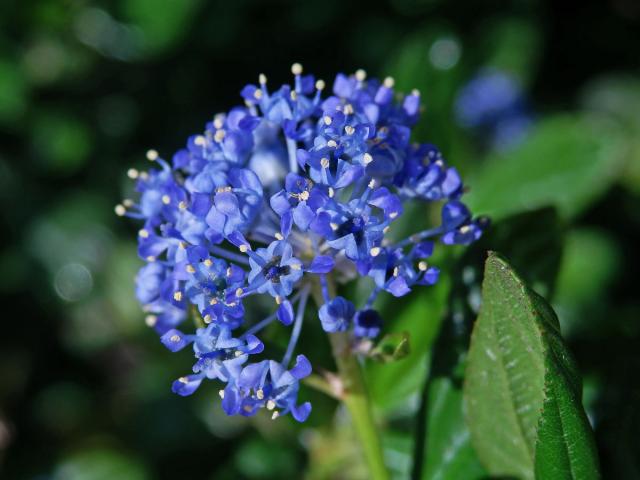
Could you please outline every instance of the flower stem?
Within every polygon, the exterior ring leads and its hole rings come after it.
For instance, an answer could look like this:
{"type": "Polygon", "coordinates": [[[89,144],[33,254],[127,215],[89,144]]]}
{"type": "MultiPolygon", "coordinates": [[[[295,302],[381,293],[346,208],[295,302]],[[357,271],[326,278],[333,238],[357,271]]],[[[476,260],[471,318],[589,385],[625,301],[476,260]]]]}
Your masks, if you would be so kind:
{"type": "MultiPolygon", "coordinates": [[[[352,351],[350,337],[346,332],[329,333],[329,337],[342,385],[339,394],[339,398],[344,404],[349,412],[369,470],[369,477],[373,480],[388,480],[390,476],[384,463],[383,451],[380,437],[376,427],[373,414],[361,368],[355,353],[352,351]]],[[[319,283],[313,287],[312,294],[319,307],[324,303],[322,292],[319,283]]],[[[328,275],[328,289],[334,294],[335,286],[328,275]]]]}
{"type": "Polygon", "coordinates": [[[345,333],[334,333],[329,335],[333,352],[343,384],[344,390],[341,397],[349,412],[358,437],[362,447],[365,458],[369,468],[370,478],[374,480],[389,480],[389,475],[384,463],[382,444],[376,428],[361,368],[355,355],[351,350],[349,343],[349,336],[345,333]]]}

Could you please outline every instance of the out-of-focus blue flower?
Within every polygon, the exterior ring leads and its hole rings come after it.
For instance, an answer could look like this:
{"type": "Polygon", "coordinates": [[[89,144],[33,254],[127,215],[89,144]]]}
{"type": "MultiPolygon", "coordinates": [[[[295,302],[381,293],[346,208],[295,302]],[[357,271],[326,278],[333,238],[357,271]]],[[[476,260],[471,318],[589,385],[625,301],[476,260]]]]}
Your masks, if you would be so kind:
{"type": "Polygon", "coordinates": [[[382,319],[376,310],[369,309],[357,311],[354,320],[354,335],[357,337],[375,338],[380,332],[382,327],[382,319]]]}
{"type": "Polygon", "coordinates": [[[156,329],[164,346],[174,352],[192,345],[196,360],[191,373],[173,382],[172,391],[183,396],[192,394],[205,379],[222,381],[222,407],[227,414],[251,416],[263,409],[272,410],[272,418],[289,413],[298,421],[305,421],[311,410],[310,403],[298,403],[299,381],[311,374],[311,366],[305,355],[297,355],[294,365],[290,365],[302,328],[311,291],[317,290],[317,313],[322,328],[329,333],[344,332],[356,343],[360,337],[376,337],[384,325],[373,304],[381,292],[401,297],[419,285],[432,285],[438,280],[438,268],[427,263],[438,240],[444,244],[467,244],[478,238],[487,224],[483,218],[474,218],[461,201],[464,190],[461,178],[432,144],[410,144],[411,129],[418,119],[420,96],[417,90],[397,99],[392,79],[368,79],[363,71],[336,77],[330,96],[323,95],[326,83],[302,72],[302,66],[295,64],[293,84],[271,91],[264,75],[241,91],[245,104],[215,116],[202,134],[191,136],[169,165],[152,149],[146,157],[160,166],[147,172],[129,171],[130,178],[137,179],[138,201],[124,200],[115,212],[144,222],[138,234],[138,254],[145,262],[136,279],[136,295],[148,314],[146,323],[156,329]],[[394,242],[386,235],[408,201],[442,202],[441,223],[394,242]],[[266,348],[256,335],[277,319],[292,332],[281,362],[272,358],[255,360],[266,348]],[[374,286],[366,302],[357,307],[347,299],[333,294],[330,285],[352,278],[357,274],[372,278],[374,286]],[[272,313],[257,322],[244,303],[252,295],[272,300],[272,313]],[[189,334],[185,323],[188,315],[196,315],[197,330],[189,334]]]}
{"type": "Polygon", "coordinates": [[[503,150],[516,145],[525,137],[533,123],[533,117],[528,104],[525,93],[516,78],[506,72],[493,69],[487,69],[482,71],[464,86],[459,93],[455,105],[456,117],[460,125],[476,132],[479,137],[496,149],[503,150]]]}

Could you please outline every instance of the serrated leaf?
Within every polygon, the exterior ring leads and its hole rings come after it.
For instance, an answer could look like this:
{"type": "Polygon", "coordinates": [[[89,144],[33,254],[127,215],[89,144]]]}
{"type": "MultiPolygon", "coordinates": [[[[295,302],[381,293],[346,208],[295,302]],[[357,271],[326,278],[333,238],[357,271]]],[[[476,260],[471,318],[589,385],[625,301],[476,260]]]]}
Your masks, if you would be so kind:
{"type": "Polygon", "coordinates": [[[564,218],[577,215],[608,188],[622,169],[622,160],[620,135],[609,122],[594,117],[559,115],[541,121],[526,141],[514,150],[497,155],[487,160],[479,175],[470,182],[472,189],[466,198],[472,211],[490,215],[494,220],[510,214],[550,205],[555,206],[564,218]]]}
{"type": "MultiPolygon", "coordinates": [[[[563,456],[561,449],[567,449],[570,442],[572,450],[590,451],[589,457],[572,458],[580,467],[572,465],[573,470],[588,469],[597,462],[594,452],[584,443],[586,438],[591,438],[588,423],[583,423],[581,432],[588,436],[580,435],[563,442],[552,442],[537,435],[543,407],[548,409],[549,423],[545,428],[552,428],[553,405],[544,402],[556,402],[559,408],[566,409],[566,398],[555,391],[558,375],[562,374],[566,385],[560,390],[573,392],[575,407],[584,414],[577,393],[581,388],[580,380],[570,355],[561,339],[557,318],[549,305],[525,284],[504,259],[495,254],[490,254],[486,262],[482,296],[483,300],[481,311],[473,331],[464,388],[464,399],[473,444],[483,464],[492,475],[514,476],[524,479],[534,479],[534,464],[540,462],[545,465],[549,455],[563,456]]],[[[553,476],[544,478],[574,478],[553,476]]]]}
{"type": "Polygon", "coordinates": [[[528,306],[527,293],[523,284],[518,281],[505,262],[492,254],[486,263],[481,312],[473,330],[465,382],[465,400],[473,444],[481,460],[490,474],[515,476],[528,479],[533,478],[533,460],[539,411],[543,401],[544,373],[543,349],[541,335],[532,316],[534,310],[528,306]]]}

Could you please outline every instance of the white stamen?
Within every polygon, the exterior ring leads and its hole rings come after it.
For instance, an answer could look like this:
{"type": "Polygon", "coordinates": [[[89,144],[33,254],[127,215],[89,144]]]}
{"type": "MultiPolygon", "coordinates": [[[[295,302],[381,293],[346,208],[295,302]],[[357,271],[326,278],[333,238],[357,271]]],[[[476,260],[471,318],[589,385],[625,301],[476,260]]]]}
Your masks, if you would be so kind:
{"type": "Polygon", "coordinates": [[[353,106],[350,104],[346,104],[344,107],[343,112],[344,110],[345,115],[352,115],[354,112],[353,106]]]}
{"type": "Polygon", "coordinates": [[[346,125],[344,129],[345,129],[345,133],[348,135],[352,135],[355,131],[355,129],[354,127],[350,125],[346,125]]]}
{"type": "Polygon", "coordinates": [[[320,162],[322,168],[325,169],[329,168],[330,164],[330,163],[329,159],[325,157],[326,158],[322,158],[320,162]]]}
{"type": "Polygon", "coordinates": [[[277,240],[282,240],[284,239],[283,235],[278,232],[276,232],[275,235],[274,235],[277,240]]]}
{"type": "Polygon", "coordinates": [[[335,194],[335,190],[331,187],[329,187],[328,192],[330,198],[333,198],[335,194]]]}
{"type": "Polygon", "coordinates": [[[262,85],[267,83],[267,79],[266,75],[262,74],[259,74],[259,83],[262,85]]]}
{"type": "Polygon", "coordinates": [[[264,393],[262,389],[258,389],[256,392],[256,397],[260,400],[262,400],[264,397],[264,393]]]}
{"type": "Polygon", "coordinates": [[[187,378],[183,376],[184,377],[181,377],[177,380],[181,383],[186,384],[188,383],[188,379],[187,378]]]}
{"type": "Polygon", "coordinates": [[[370,164],[373,160],[372,154],[366,153],[363,155],[363,161],[364,165],[366,165],[370,164]]]}
{"type": "Polygon", "coordinates": [[[195,137],[194,141],[195,145],[197,145],[203,147],[206,145],[206,140],[204,136],[200,135],[199,135],[195,137]]]}
{"type": "Polygon", "coordinates": [[[241,297],[242,296],[244,292],[242,288],[237,288],[235,292],[235,294],[237,297],[241,297]]]}
{"type": "Polygon", "coordinates": [[[395,83],[395,80],[391,77],[386,77],[383,82],[383,85],[387,88],[393,88],[395,83]]]}
{"type": "Polygon", "coordinates": [[[301,64],[299,63],[294,63],[291,68],[291,70],[292,74],[296,75],[300,75],[303,71],[303,68],[301,64]]]}
{"type": "Polygon", "coordinates": [[[186,267],[186,271],[191,274],[192,274],[196,272],[196,270],[193,265],[188,264],[186,267]]]}
{"type": "Polygon", "coordinates": [[[138,178],[139,174],[138,170],[134,169],[135,168],[130,168],[127,172],[128,177],[132,179],[134,179],[138,178]]]}
{"type": "Polygon", "coordinates": [[[273,410],[276,406],[276,403],[272,400],[268,400],[266,404],[266,408],[269,410],[273,410]]]}
{"type": "Polygon", "coordinates": [[[224,390],[219,390],[219,392],[218,392],[221,399],[224,399],[225,394],[224,390]]]}
{"type": "Polygon", "coordinates": [[[317,80],[315,84],[315,88],[320,91],[322,91],[325,87],[326,86],[324,81],[320,79],[318,80],[317,80]]]}
{"type": "Polygon", "coordinates": [[[221,129],[219,131],[218,129],[214,135],[214,140],[218,143],[222,142],[226,134],[225,130],[221,129]]]}
{"type": "Polygon", "coordinates": [[[126,212],[126,208],[123,205],[119,204],[115,206],[114,210],[117,216],[124,216],[126,212]]]}
{"type": "Polygon", "coordinates": [[[146,259],[148,262],[154,262],[156,261],[156,257],[154,256],[147,256],[146,259]]]}
{"type": "Polygon", "coordinates": [[[421,271],[426,271],[428,267],[427,262],[423,261],[420,261],[418,264],[418,269],[421,271]]]}
{"type": "Polygon", "coordinates": [[[203,318],[204,322],[207,324],[211,323],[212,319],[211,315],[210,314],[206,314],[203,318]]]}
{"type": "Polygon", "coordinates": [[[179,209],[184,210],[188,209],[187,208],[187,203],[184,201],[180,201],[178,205],[179,209]]]}
{"type": "Polygon", "coordinates": [[[182,299],[182,292],[180,291],[176,291],[173,296],[174,300],[179,301],[183,300],[182,299]]]}
{"type": "Polygon", "coordinates": [[[367,75],[365,70],[361,69],[358,69],[355,73],[355,78],[360,82],[364,81],[365,80],[367,75]]]}
{"type": "Polygon", "coordinates": [[[414,88],[413,90],[412,88],[411,94],[414,96],[418,96],[418,97],[420,96],[420,92],[419,90],[414,88]]]}
{"type": "Polygon", "coordinates": [[[324,124],[328,126],[331,125],[332,122],[332,118],[329,116],[324,116],[323,118],[324,124]]]}
{"type": "Polygon", "coordinates": [[[271,420],[274,420],[278,418],[280,414],[279,413],[278,411],[274,411],[271,418],[273,419],[271,420]]]}
{"type": "Polygon", "coordinates": [[[337,143],[333,140],[329,140],[327,143],[327,146],[331,148],[335,148],[337,147],[337,143]]]}
{"type": "Polygon", "coordinates": [[[166,206],[167,205],[171,203],[171,199],[169,195],[163,195],[161,199],[162,199],[162,204],[163,202],[166,206]]]}
{"type": "Polygon", "coordinates": [[[155,315],[147,315],[145,318],[145,322],[148,327],[153,327],[157,322],[157,316],[155,315]]]}
{"type": "Polygon", "coordinates": [[[263,94],[262,90],[261,89],[257,89],[254,93],[254,97],[259,100],[260,99],[262,98],[263,94]]]}
{"type": "Polygon", "coordinates": [[[242,245],[240,245],[239,250],[240,252],[245,253],[248,251],[248,246],[244,244],[242,245]]]}
{"type": "Polygon", "coordinates": [[[294,263],[290,265],[290,268],[293,270],[297,270],[295,271],[302,269],[301,264],[295,263],[294,263]]]}
{"type": "Polygon", "coordinates": [[[379,255],[381,251],[381,248],[379,247],[372,247],[370,250],[370,252],[371,256],[375,257],[379,255]]]}
{"type": "Polygon", "coordinates": [[[129,199],[124,199],[122,202],[125,207],[127,208],[131,208],[134,204],[133,200],[129,199]]]}
{"type": "Polygon", "coordinates": [[[307,201],[309,198],[309,192],[305,190],[299,194],[299,199],[302,201],[307,201]]]}
{"type": "Polygon", "coordinates": [[[203,263],[206,267],[211,267],[213,263],[211,259],[208,258],[204,260],[203,263]]]}
{"type": "Polygon", "coordinates": [[[396,277],[399,275],[399,268],[397,267],[395,267],[393,271],[393,276],[396,277]]]}
{"type": "Polygon", "coordinates": [[[151,161],[155,161],[158,157],[159,156],[157,151],[155,149],[151,149],[147,151],[146,154],[147,159],[151,161]]]}
{"type": "Polygon", "coordinates": [[[181,337],[179,335],[175,334],[170,337],[170,341],[174,342],[175,343],[179,342],[181,339],[181,337]]]}

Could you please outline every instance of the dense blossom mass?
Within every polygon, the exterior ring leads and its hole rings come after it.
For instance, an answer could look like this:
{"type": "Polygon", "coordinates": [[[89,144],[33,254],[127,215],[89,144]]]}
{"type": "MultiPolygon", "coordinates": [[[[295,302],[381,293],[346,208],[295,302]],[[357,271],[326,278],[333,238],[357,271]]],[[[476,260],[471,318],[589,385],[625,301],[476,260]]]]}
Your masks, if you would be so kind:
{"type": "Polygon", "coordinates": [[[311,364],[302,353],[293,358],[311,291],[317,291],[319,325],[327,332],[350,332],[354,342],[363,337],[376,337],[382,328],[382,318],[373,308],[376,297],[384,291],[399,298],[418,285],[433,285],[440,271],[428,263],[437,240],[444,244],[469,244],[480,237],[487,220],[474,217],[460,200],[464,188],[456,168],[448,167],[435,145],[410,143],[411,129],[418,119],[421,98],[417,90],[401,97],[394,92],[394,80],[367,79],[364,70],[349,76],[338,73],[329,95],[325,95],[325,82],[303,74],[300,64],[292,66],[295,83],[270,92],[265,75],[260,75],[258,85],[247,85],[241,92],[245,104],[215,116],[202,134],[192,136],[169,164],[152,149],[146,156],[159,167],[143,173],[131,168],[128,175],[137,181],[138,201],[127,200],[116,207],[116,213],[145,221],[138,235],[140,257],[146,261],[136,278],[136,294],[148,315],[145,322],[157,331],[163,344],[173,352],[192,346],[196,358],[191,373],[174,381],[173,392],[190,396],[205,379],[217,379],[225,385],[220,394],[226,414],[251,416],[264,407],[275,417],[289,413],[298,421],[304,421],[312,410],[309,403],[298,404],[299,381],[311,374],[311,364]],[[401,240],[391,240],[388,233],[402,213],[404,201],[442,203],[440,224],[401,240]],[[275,320],[290,330],[290,340],[281,360],[258,359],[265,347],[257,335],[275,320]],[[371,277],[372,292],[362,306],[334,294],[330,284],[349,281],[359,276],[371,277]],[[246,300],[255,296],[271,299],[272,313],[264,319],[256,319],[246,300]],[[192,333],[185,331],[195,316],[199,327],[192,333]]]}

